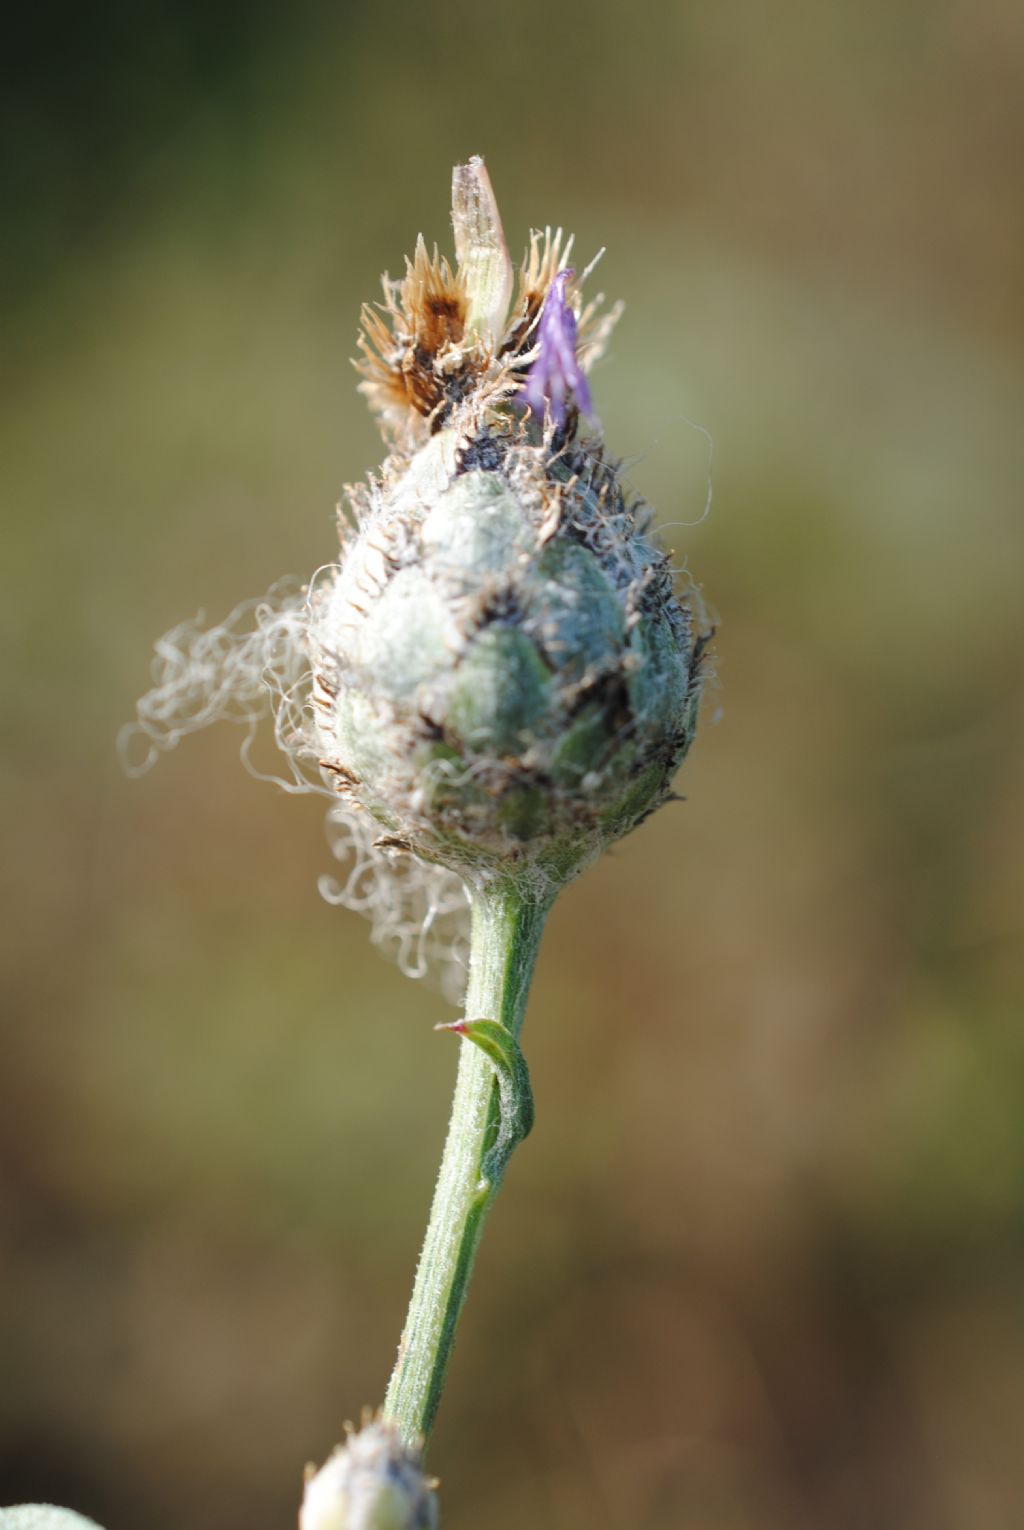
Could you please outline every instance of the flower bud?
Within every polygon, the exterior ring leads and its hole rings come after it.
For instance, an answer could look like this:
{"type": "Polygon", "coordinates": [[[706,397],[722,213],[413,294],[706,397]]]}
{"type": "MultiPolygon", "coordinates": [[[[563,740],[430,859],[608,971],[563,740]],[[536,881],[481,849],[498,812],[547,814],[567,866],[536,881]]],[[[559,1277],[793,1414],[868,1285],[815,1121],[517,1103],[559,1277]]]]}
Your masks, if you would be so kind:
{"type": "Polygon", "coordinates": [[[437,1500],[433,1481],[423,1477],[420,1453],[403,1445],[395,1428],[381,1421],[373,1421],[354,1434],[307,1480],[299,1521],[299,1530],[434,1530],[438,1522],[437,1500]]]}
{"type": "Polygon", "coordinates": [[[72,1511],[48,1505],[21,1505],[13,1507],[0,1509],[0,1530],[100,1530],[94,1521],[85,1518],[72,1511]]]}
{"type": "Polygon", "coordinates": [[[381,844],[458,870],[468,878],[498,874],[559,882],[663,802],[693,735],[699,698],[702,642],[674,589],[668,558],[650,535],[648,509],[629,495],[597,437],[579,437],[580,411],[590,407],[584,373],[601,343],[590,308],[582,312],[559,236],[535,236],[510,313],[500,267],[504,238],[483,164],[474,160],[454,172],[459,264],[455,272],[420,242],[403,283],[386,282],[383,314],[364,311],[363,386],[394,444],[377,480],[350,495],[356,524],[343,541],[343,558],[310,600],[310,633],[317,742],[322,765],[348,802],[380,824],[381,844]]]}
{"type": "Polygon", "coordinates": [[[186,734],[223,717],[246,727],[243,758],[260,775],[249,752],[258,721],[269,712],[288,770],[279,781],[288,790],[336,792],[329,820],[334,852],[348,866],[343,878],[320,882],[326,897],[370,915],[375,936],[412,976],[441,966],[453,998],[464,976],[458,957],[468,884],[509,877],[548,894],[663,802],[696,730],[705,640],[688,602],[676,595],[669,558],[651,533],[649,508],[629,493],[595,426],[581,428],[592,408],[588,375],[618,315],[583,300],[561,231],[533,235],[517,281],[483,161],[472,159],[452,177],[456,268],[420,241],[401,281],[384,280],[384,303],[363,309],[358,370],[391,449],[377,476],[347,492],[351,521],[341,522],[341,557],[306,586],[284,582],[211,628],[186,622],[157,643],[153,685],[123,739],[141,770],[186,734]]]}

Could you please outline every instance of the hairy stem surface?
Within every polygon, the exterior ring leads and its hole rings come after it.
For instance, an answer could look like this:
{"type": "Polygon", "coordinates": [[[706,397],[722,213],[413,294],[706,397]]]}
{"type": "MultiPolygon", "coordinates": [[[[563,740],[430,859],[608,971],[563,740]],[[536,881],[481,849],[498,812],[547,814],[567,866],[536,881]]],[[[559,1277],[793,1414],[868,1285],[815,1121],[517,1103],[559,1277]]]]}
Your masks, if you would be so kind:
{"type": "MultiPolygon", "coordinates": [[[[399,1352],[383,1408],[384,1416],[396,1424],[409,1445],[430,1434],[484,1222],[500,1184],[501,1171],[486,1173],[484,1162],[499,1137],[500,1105],[495,1066],[483,1050],[470,1039],[462,1040],[451,1116],[430,1217],[399,1352]]],[[[521,891],[506,884],[472,894],[472,936],[465,1018],[497,1020],[516,1039],[521,1027],[539,944],[551,899],[527,899],[521,891]]]]}

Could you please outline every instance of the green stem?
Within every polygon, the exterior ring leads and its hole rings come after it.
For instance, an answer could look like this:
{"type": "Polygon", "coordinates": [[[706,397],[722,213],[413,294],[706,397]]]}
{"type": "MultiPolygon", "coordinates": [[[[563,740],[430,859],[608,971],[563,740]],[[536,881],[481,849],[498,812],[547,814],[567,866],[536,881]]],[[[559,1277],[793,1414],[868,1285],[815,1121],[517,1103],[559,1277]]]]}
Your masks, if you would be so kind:
{"type": "MultiPolygon", "coordinates": [[[[395,1423],[409,1445],[426,1439],[434,1419],[484,1222],[500,1184],[500,1172],[483,1173],[484,1160],[498,1136],[500,1103],[494,1063],[470,1037],[461,1041],[457,1080],[450,1121],[431,1212],[397,1360],[383,1408],[384,1417],[395,1423]]],[[[500,1022],[514,1039],[518,1037],[550,898],[533,899],[506,883],[482,892],[473,891],[470,971],[466,1002],[466,1019],[484,1018],[500,1022]]]]}

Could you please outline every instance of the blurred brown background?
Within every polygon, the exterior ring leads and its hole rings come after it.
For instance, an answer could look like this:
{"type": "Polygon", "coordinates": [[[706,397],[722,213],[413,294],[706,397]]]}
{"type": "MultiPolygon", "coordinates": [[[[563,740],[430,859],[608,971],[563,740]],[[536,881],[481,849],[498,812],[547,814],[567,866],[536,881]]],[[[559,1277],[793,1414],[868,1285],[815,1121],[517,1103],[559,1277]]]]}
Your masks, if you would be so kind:
{"type": "Polygon", "coordinates": [[[397,1341],[446,1118],[455,1055],[430,1027],[445,1009],[371,950],[362,921],[321,903],[315,879],[330,866],[318,801],[290,799],[243,774],[230,728],[189,741],[141,782],[123,778],[113,740],[144,687],[152,641],[199,607],[217,617],[285,572],[305,575],[332,557],[334,500],[381,455],[349,367],[359,303],[423,232],[447,244],[450,164],[485,153],[516,254],[536,223],[573,227],[583,257],[607,244],[600,284],[628,310],[593,386],[608,436],[704,587],[719,624],[719,686],[680,786],[689,799],[648,824],[566,895],[551,922],[525,1037],[540,1109],[486,1239],[433,1450],[453,1530],[1012,1530],[1024,1523],[1024,1048],[1021,1028],[1024,351],[1024,14],[1013,0],[719,4],[180,5],[144,0],[21,15],[4,45],[2,493],[5,517],[4,1008],[0,1094],[0,1501],[67,1501],[114,1530],[276,1530],[293,1524],[303,1462],[328,1452],[344,1418],[379,1400],[397,1341]],[[703,522],[707,445],[690,420],[715,436],[714,507],[703,522]]]}

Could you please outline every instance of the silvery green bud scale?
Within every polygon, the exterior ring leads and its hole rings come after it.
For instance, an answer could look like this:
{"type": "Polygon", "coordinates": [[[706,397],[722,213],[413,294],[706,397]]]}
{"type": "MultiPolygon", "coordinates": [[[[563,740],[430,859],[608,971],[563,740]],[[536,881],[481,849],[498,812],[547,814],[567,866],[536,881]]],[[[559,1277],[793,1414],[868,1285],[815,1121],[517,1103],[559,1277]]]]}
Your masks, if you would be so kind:
{"type": "Polygon", "coordinates": [[[590,401],[582,370],[595,359],[611,326],[581,306],[558,234],[534,235],[511,308],[512,271],[486,171],[477,160],[455,171],[453,209],[459,263],[455,270],[420,243],[402,283],[386,281],[383,311],[364,311],[363,386],[393,442],[379,477],[349,495],[353,518],[336,572],[318,583],[309,606],[316,735],[322,764],[347,802],[377,821],[379,846],[449,866],[473,883],[498,874],[559,885],[611,840],[629,831],[664,800],[693,735],[699,696],[700,650],[688,609],[676,598],[667,556],[650,536],[647,508],[629,496],[595,436],[579,439],[580,405],[590,401]]]}

